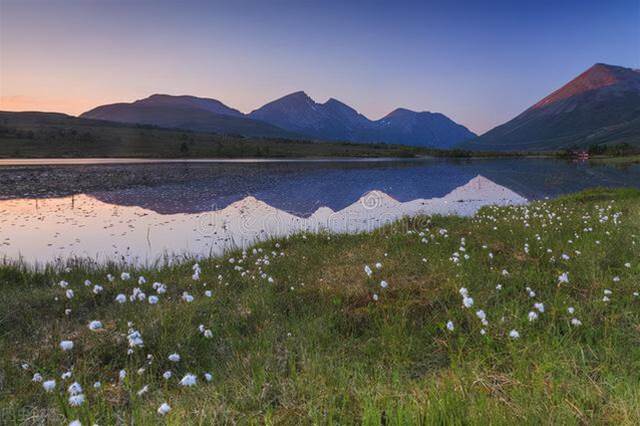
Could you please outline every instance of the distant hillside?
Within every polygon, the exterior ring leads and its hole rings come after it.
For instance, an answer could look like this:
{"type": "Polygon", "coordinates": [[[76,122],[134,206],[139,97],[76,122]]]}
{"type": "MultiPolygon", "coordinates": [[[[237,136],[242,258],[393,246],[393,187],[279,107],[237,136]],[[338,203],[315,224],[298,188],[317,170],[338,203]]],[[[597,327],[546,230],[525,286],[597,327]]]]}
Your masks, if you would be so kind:
{"type": "Polygon", "coordinates": [[[606,145],[624,143],[640,147],[640,71],[604,64],[596,64],[562,87],[540,101],[513,119],[491,130],[461,147],[473,150],[509,151],[561,150],[573,147],[587,147],[593,145],[606,145]]]}
{"type": "Polygon", "coordinates": [[[415,145],[435,147],[442,149],[449,149],[464,141],[473,139],[476,135],[465,127],[456,123],[441,113],[417,112],[400,108],[395,110],[383,118],[375,122],[376,128],[377,140],[383,140],[388,143],[401,143],[408,140],[421,141],[415,145]]]}
{"type": "Polygon", "coordinates": [[[358,142],[380,142],[445,149],[477,136],[465,127],[454,122],[440,113],[416,112],[405,109],[397,109],[379,121],[372,121],[349,106],[333,98],[322,104],[317,103],[301,90],[269,103],[249,114],[250,117],[264,121],[288,130],[327,140],[344,140],[358,142]]]}
{"type": "Polygon", "coordinates": [[[372,121],[349,106],[333,98],[322,104],[317,103],[300,90],[269,103],[247,115],[216,100],[189,96],[154,95],[131,103],[122,103],[100,106],[82,114],[81,117],[127,123],[135,123],[198,131],[251,136],[284,137],[294,139],[313,139],[321,141],[344,141],[362,143],[385,143],[446,149],[477,136],[466,128],[454,122],[442,114],[398,109],[380,120],[372,121]]]}
{"type": "Polygon", "coordinates": [[[223,104],[217,100],[190,96],[153,95],[147,98],[130,103],[120,103],[100,106],[82,114],[82,118],[94,119],[125,123],[152,125],[167,128],[183,129],[195,131],[225,134],[235,134],[248,136],[283,137],[295,137],[299,136],[267,123],[245,117],[242,113],[223,104]]]}
{"type": "Polygon", "coordinates": [[[73,117],[64,114],[36,112],[0,112],[0,158],[97,157],[178,158],[214,158],[283,157],[409,157],[425,154],[422,149],[378,144],[368,145],[345,143],[321,143],[280,138],[268,138],[233,136],[162,128],[146,125],[136,125],[73,117]]]}

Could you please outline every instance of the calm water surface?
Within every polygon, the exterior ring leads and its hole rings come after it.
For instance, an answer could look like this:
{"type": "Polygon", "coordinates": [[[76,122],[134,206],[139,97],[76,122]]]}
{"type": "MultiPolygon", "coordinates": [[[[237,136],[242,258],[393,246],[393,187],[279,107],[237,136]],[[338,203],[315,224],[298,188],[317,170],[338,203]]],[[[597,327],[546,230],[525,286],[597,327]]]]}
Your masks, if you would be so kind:
{"type": "Polygon", "coordinates": [[[479,174],[531,200],[557,196],[595,186],[640,188],[640,165],[617,167],[544,159],[430,160],[344,162],[177,162],[132,164],[24,165],[0,165],[0,256],[11,260],[21,256],[28,262],[46,262],[71,256],[149,259],[170,251],[179,231],[181,250],[201,254],[214,253],[212,236],[202,236],[195,224],[203,214],[219,210],[250,195],[274,207],[305,218],[324,205],[337,211],[355,202],[368,191],[379,190],[402,202],[423,198],[442,197],[479,174]]]}

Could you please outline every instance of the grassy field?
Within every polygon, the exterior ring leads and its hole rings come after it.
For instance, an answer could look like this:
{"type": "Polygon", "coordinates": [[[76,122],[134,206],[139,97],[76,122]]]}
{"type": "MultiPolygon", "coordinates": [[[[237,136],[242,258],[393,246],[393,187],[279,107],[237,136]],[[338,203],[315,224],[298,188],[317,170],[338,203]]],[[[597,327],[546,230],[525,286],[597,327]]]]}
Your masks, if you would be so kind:
{"type": "Polygon", "coordinates": [[[589,161],[595,163],[600,164],[621,165],[640,164],[640,155],[630,155],[628,156],[604,157],[599,157],[597,156],[590,159],[589,161]]]}
{"type": "Polygon", "coordinates": [[[162,158],[236,158],[327,157],[412,157],[424,155],[428,152],[420,148],[383,144],[330,143],[278,138],[265,138],[193,132],[78,118],[56,113],[22,112],[0,112],[0,158],[84,158],[107,157],[162,158]]]}
{"type": "Polygon", "coordinates": [[[406,220],[371,233],[354,235],[302,235],[260,243],[253,248],[225,256],[156,269],[127,270],[114,264],[96,269],[77,264],[66,270],[52,267],[35,273],[17,265],[0,267],[1,423],[56,424],[79,420],[84,424],[363,424],[367,425],[442,424],[640,424],[640,215],[640,192],[632,190],[594,190],[552,201],[534,203],[527,207],[485,208],[474,218],[437,217],[406,220]],[[44,382],[55,379],[55,388],[45,391],[44,382]],[[157,412],[164,402],[171,408],[165,415],[157,412]],[[60,346],[67,339],[74,347],[65,351],[60,346]],[[90,322],[101,321],[101,327],[91,331],[90,322]]]}

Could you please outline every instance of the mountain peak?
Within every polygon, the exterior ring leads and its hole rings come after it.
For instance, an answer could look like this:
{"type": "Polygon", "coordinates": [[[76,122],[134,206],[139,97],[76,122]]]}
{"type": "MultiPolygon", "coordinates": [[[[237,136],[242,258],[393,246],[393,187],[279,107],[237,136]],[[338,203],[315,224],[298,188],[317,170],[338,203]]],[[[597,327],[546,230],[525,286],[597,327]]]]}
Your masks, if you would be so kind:
{"type": "Polygon", "coordinates": [[[619,66],[600,63],[596,63],[571,81],[537,103],[532,108],[537,109],[568,98],[584,93],[618,85],[625,86],[632,85],[640,89],[640,73],[632,69],[619,66]]]}
{"type": "Polygon", "coordinates": [[[313,101],[311,97],[307,95],[304,91],[300,90],[289,94],[284,96],[277,100],[291,99],[302,100],[309,100],[313,101]]]}
{"type": "Polygon", "coordinates": [[[393,118],[411,117],[416,116],[432,116],[443,115],[439,113],[433,113],[429,111],[415,111],[405,108],[399,107],[401,108],[397,108],[385,116],[382,120],[393,118]]]}
{"type": "Polygon", "coordinates": [[[244,115],[239,111],[229,107],[215,99],[198,97],[189,95],[173,95],[157,93],[145,98],[134,101],[131,105],[150,107],[160,107],[181,108],[205,110],[212,113],[236,117],[240,117],[244,115]]]}
{"type": "Polygon", "coordinates": [[[400,107],[395,109],[385,116],[383,119],[389,119],[387,118],[406,116],[412,114],[416,114],[416,112],[405,108],[400,107]]]}
{"type": "Polygon", "coordinates": [[[472,149],[519,151],[559,150],[576,147],[626,142],[633,144],[640,134],[640,125],[637,120],[640,113],[640,73],[629,68],[601,63],[596,63],[569,82],[511,120],[490,130],[467,146],[472,149]]]}

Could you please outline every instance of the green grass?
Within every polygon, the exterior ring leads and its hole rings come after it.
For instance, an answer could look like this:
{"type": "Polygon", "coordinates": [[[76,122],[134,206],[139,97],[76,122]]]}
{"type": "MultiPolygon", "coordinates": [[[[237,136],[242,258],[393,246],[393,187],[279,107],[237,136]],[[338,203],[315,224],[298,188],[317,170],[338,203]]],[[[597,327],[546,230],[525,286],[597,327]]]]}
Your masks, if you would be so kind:
{"type": "Polygon", "coordinates": [[[365,144],[330,142],[320,142],[279,138],[244,137],[239,135],[230,135],[195,132],[176,129],[166,129],[150,126],[126,124],[73,117],[62,114],[31,112],[0,112],[0,158],[84,158],[107,157],[152,158],[230,158],[369,157],[410,157],[423,156],[429,152],[422,148],[383,144],[365,144]]]}
{"type": "Polygon", "coordinates": [[[591,162],[600,164],[623,165],[632,164],[636,164],[640,163],[640,155],[631,155],[629,156],[603,157],[594,157],[589,160],[591,162]]]}
{"type": "Polygon", "coordinates": [[[56,424],[81,419],[84,424],[364,424],[368,425],[441,424],[639,424],[640,418],[640,299],[632,294],[640,289],[640,192],[632,190],[594,190],[548,202],[539,202],[526,207],[485,208],[474,218],[437,217],[406,220],[371,233],[354,235],[299,235],[256,245],[263,252],[230,253],[223,258],[202,260],[200,281],[191,279],[193,261],[160,269],[131,271],[131,281],[120,280],[121,267],[111,264],[97,270],[78,263],[66,271],[53,267],[35,272],[18,264],[0,267],[0,366],[3,380],[0,407],[3,423],[56,424]],[[168,287],[157,305],[141,302],[113,303],[117,293],[131,294],[140,274],[148,280],[140,286],[147,295],[155,294],[150,284],[158,280],[168,287]],[[68,407],[66,389],[75,379],[83,386],[87,400],[80,408],[68,407]],[[127,328],[139,329],[145,344],[127,356],[127,328]],[[57,389],[49,394],[30,380],[35,372],[57,380],[57,389]],[[198,375],[197,387],[179,387],[178,380],[188,372],[198,375]],[[527,317],[535,302],[544,302],[544,312],[532,323],[527,317]],[[460,288],[465,287],[475,302],[471,309],[463,309],[460,288]],[[66,279],[76,295],[69,301],[56,282],[66,279]],[[95,296],[83,283],[85,279],[104,285],[104,292],[95,296]],[[105,330],[91,332],[86,325],[92,320],[102,320],[105,330]],[[64,339],[74,340],[75,348],[65,353],[57,346],[64,339]],[[155,412],[165,400],[173,409],[163,418],[155,412]],[[490,324],[483,326],[474,312],[484,309],[490,324]],[[180,299],[184,290],[196,297],[191,304],[180,299]],[[166,359],[173,351],[182,355],[176,365],[166,359]],[[214,335],[206,339],[198,330],[201,323],[214,335]],[[73,379],[63,381],[59,375],[73,368],[73,379]],[[557,283],[561,273],[569,272],[569,283],[557,283]],[[161,377],[166,369],[175,375],[168,382],[161,377]],[[613,290],[608,303],[602,300],[605,289],[613,290]],[[519,340],[508,337],[513,328],[521,334],[519,340]],[[128,372],[124,382],[117,378],[121,368],[128,372]],[[374,269],[370,279],[364,272],[364,264],[374,269]],[[203,372],[214,375],[211,384],[204,381],[203,372]],[[111,284],[105,279],[108,272],[118,277],[111,284]],[[136,395],[144,385],[150,385],[147,394],[136,395]],[[582,326],[571,326],[573,317],[582,320],[582,326]],[[99,390],[91,387],[97,379],[103,384],[99,390]],[[202,295],[207,288],[213,292],[212,299],[202,295]],[[385,290],[378,285],[382,279],[390,284],[385,290]],[[448,321],[454,322],[454,332],[445,328],[448,321]],[[450,260],[457,251],[460,262],[450,260]],[[530,298],[526,286],[537,293],[530,298]]]}

